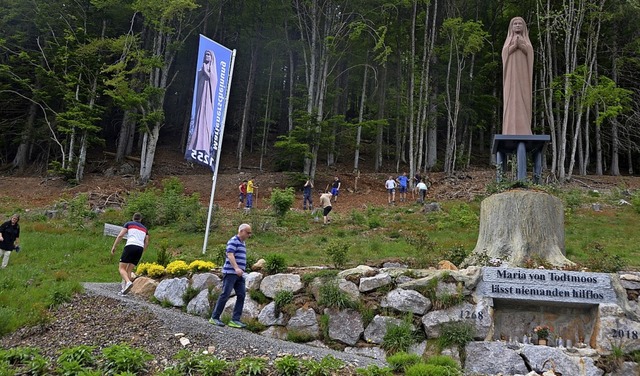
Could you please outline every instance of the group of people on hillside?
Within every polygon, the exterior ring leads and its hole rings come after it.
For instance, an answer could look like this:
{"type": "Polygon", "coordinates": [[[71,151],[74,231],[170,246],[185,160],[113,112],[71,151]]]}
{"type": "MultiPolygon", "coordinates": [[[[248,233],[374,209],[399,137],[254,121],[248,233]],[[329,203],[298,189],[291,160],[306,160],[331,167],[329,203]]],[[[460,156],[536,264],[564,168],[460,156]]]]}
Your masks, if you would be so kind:
{"type": "MultiPolygon", "coordinates": [[[[337,202],[341,186],[341,182],[338,176],[335,176],[333,181],[331,184],[331,189],[324,192],[320,192],[320,205],[323,210],[323,225],[326,225],[330,223],[329,214],[332,209],[332,201],[337,202]]],[[[314,186],[312,179],[307,179],[303,186],[303,211],[308,209],[313,210],[313,206],[312,191],[314,186]]]]}
{"type": "MultiPolygon", "coordinates": [[[[395,205],[396,190],[398,190],[400,194],[400,202],[406,202],[406,195],[408,188],[409,179],[406,172],[403,172],[403,174],[394,179],[391,175],[385,183],[385,188],[388,194],[388,203],[391,205],[395,205]]],[[[423,204],[426,197],[428,186],[419,173],[416,173],[413,179],[414,189],[418,195],[418,202],[423,204]]]]}
{"type": "Polygon", "coordinates": [[[253,207],[254,194],[255,190],[259,188],[254,182],[254,178],[250,178],[249,180],[243,180],[238,187],[239,193],[239,198],[237,206],[239,210],[244,204],[245,211],[250,211],[253,207]]]}

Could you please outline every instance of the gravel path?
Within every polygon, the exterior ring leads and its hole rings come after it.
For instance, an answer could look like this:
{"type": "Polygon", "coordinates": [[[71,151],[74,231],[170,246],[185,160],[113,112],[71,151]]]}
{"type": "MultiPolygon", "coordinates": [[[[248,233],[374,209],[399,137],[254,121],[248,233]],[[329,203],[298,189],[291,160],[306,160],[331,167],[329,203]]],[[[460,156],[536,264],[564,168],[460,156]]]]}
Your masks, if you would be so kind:
{"type": "MultiPolygon", "coordinates": [[[[166,308],[137,298],[133,296],[118,296],[119,283],[85,283],[84,286],[87,293],[91,295],[100,296],[115,300],[126,306],[133,312],[147,311],[160,321],[165,329],[173,334],[182,333],[192,343],[188,345],[191,349],[204,350],[208,349],[226,359],[235,359],[250,356],[265,356],[271,359],[287,354],[298,356],[311,357],[319,360],[328,355],[342,360],[348,364],[357,367],[365,367],[370,364],[385,366],[384,362],[375,359],[349,354],[343,352],[315,347],[266,337],[244,330],[235,329],[228,327],[219,327],[209,324],[206,319],[185,313],[178,309],[166,308]]],[[[179,344],[179,338],[175,342],[179,344]]]]}

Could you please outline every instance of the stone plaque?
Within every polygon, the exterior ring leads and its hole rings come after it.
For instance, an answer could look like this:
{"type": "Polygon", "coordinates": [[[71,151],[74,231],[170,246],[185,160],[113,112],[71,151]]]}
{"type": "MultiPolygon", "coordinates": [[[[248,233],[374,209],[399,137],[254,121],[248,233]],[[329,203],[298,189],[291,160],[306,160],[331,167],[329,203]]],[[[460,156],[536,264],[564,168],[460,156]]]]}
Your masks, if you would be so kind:
{"type": "MultiPolygon", "coordinates": [[[[123,228],[124,227],[112,224],[105,223],[104,226],[103,236],[108,236],[117,237],[120,232],[123,228]]],[[[125,234],[124,239],[127,239],[127,234],[125,234]]]]}
{"type": "Polygon", "coordinates": [[[481,295],[493,298],[533,301],[590,304],[612,303],[616,301],[616,297],[609,274],[562,271],[558,270],[532,269],[484,267],[482,279],[477,290],[481,295]]]}

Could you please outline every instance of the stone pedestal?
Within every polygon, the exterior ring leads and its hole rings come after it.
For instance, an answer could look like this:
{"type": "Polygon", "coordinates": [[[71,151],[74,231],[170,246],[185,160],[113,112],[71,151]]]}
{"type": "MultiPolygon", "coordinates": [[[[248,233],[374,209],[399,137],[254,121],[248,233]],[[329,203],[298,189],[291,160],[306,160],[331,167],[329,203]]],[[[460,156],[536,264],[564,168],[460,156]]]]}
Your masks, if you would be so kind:
{"type": "Polygon", "coordinates": [[[542,166],[542,153],[546,144],[550,141],[550,135],[495,135],[492,146],[492,151],[496,156],[496,161],[499,170],[498,181],[504,172],[507,155],[517,153],[517,180],[522,181],[526,180],[527,174],[527,153],[532,155],[534,167],[533,172],[533,180],[535,184],[540,182],[542,166]]]}

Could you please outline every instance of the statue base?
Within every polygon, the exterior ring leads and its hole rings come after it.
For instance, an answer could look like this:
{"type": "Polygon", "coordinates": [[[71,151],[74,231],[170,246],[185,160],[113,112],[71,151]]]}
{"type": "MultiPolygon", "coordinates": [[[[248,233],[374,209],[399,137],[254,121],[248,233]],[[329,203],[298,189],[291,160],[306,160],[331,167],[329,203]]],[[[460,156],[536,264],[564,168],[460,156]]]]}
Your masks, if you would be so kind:
{"type": "Polygon", "coordinates": [[[534,167],[533,172],[533,180],[537,185],[540,181],[542,166],[542,153],[546,145],[550,140],[550,135],[495,135],[493,140],[492,149],[492,153],[496,154],[496,162],[498,166],[498,175],[497,180],[500,181],[505,169],[506,160],[508,154],[516,153],[517,157],[517,180],[522,181],[526,180],[527,174],[527,153],[532,153],[534,167]]]}

